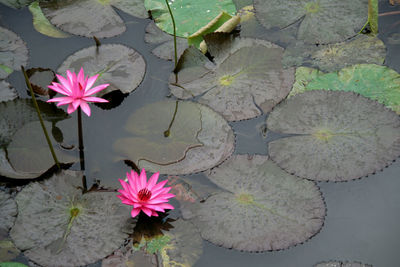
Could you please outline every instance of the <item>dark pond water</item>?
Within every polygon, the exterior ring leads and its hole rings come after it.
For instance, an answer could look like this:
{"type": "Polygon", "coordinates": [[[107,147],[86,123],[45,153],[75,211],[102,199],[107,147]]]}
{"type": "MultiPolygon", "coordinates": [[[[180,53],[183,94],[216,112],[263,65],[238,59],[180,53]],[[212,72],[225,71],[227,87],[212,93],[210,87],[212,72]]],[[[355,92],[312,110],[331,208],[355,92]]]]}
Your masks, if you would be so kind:
{"type": "MultiPolygon", "coordinates": [[[[318,262],[327,260],[358,261],[378,267],[391,267],[400,266],[400,230],[399,226],[400,216],[400,163],[398,161],[376,174],[359,180],[340,183],[318,183],[327,206],[327,215],[321,232],[303,244],[282,251],[258,253],[245,253],[216,246],[203,240],[203,254],[194,266],[262,266],[285,267],[305,267],[312,266],[318,262]]],[[[138,19],[117,10],[127,26],[126,32],[119,36],[101,40],[102,44],[119,43],[133,48],[143,56],[146,62],[146,74],[142,83],[136,90],[127,96],[119,106],[110,110],[103,110],[93,105],[91,118],[83,116],[86,172],[89,184],[96,179],[106,186],[119,187],[118,178],[122,178],[130,168],[121,161],[116,161],[112,145],[113,141],[125,135],[123,129],[127,118],[135,110],[149,103],[165,99],[169,94],[167,82],[174,63],[157,58],[151,52],[154,46],[146,44],[144,40],[145,27],[151,21],[147,19],[138,19]]],[[[93,40],[76,36],[63,39],[50,38],[37,32],[32,25],[32,17],[27,8],[16,10],[0,5],[0,25],[18,34],[26,43],[29,49],[29,62],[27,67],[44,67],[56,70],[67,57],[76,51],[94,44],[93,40]]],[[[274,135],[266,137],[262,133],[267,113],[254,119],[231,123],[236,136],[236,144],[235,153],[267,154],[267,142],[275,138],[274,135]]],[[[387,49],[386,65],[400,73],[400,44],[389,44],[388,39],[396,33],[400,34],[400,15],[380,17],[380,38],[385,42],[387,49]]],[[[77,144],[76,125],[76,117],[73,113],[73,119],[60,123],[64,130],[64,143],[77,144]]],[[[22,98],[29,98],[21,72],[16,71],[6,79],[15,87],[22,98]]],[[[380,1],[380,13],[399,10],[399,6],[391,8],[386,1],[380,1]]],[[[191,179],[197,179],[207,183],[206,178],[201,174],[186,176],[191,179]]],[[[173,217],[179,216],[179,210],[169,213],[173,217]]],[[[27,261],[20,255],[21,262],[27,261]]],[[[71,168],[78,170],[77,164],[71,168]]],[[[0,176],[0,180],[9,181],[0,176]]]]}

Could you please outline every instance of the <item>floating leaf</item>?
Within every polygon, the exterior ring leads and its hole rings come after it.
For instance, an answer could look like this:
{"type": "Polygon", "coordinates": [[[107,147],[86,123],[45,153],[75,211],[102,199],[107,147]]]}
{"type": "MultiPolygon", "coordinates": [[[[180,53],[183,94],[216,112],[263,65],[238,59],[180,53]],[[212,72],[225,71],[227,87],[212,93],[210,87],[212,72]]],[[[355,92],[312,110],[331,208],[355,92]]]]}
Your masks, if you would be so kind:
{"type": "Polygon", "coordinates": [[[19,9],[28,5],[35,0],[0,0],[0,4],[1,3],[10,7],[17,9],[19,9]]]}
{"type": "Polygon", "coordinates": [[[391,109],[400,114],[400,74],[390,68],[373,64],[361,64],[348,67],[343,69],[338,72],[334,72],[321,75],[309,82],[305,88],[307,90],[325,89],[330,90],[352,91],[372,99],[376,100],[391,109]]]}
{"type": "MultiPolygon", "coordinates": [[[[220,14],[220,12],[225,12],[231,15],[235,15],[236,11],[235,5],[232,2],[232,0],[219,0],[218,2],[211,0],[177,0],[169,2],[176,24],[176,35],[182,37],[186,38],[194,33],[201,28],[206,25],[220,14]]],[[[145,0],[144,3],[146,9],[150,12],[158,27],[169,34],[173,34],[173,28],[171,18],[165,0],[145,0]]]]}
{"type": "Polygon", "coordinates": [[[70,37],[70,35],[58,29],[50,23],[46,17],[44,15],[39,5],[39,1],[37,0],[35,1],[29,5],[29,10],[32,14],[33,18],[33,25],[36,30],[41,33],[48,36],[56,38],[65,38],[70,37]]]}
{"type": "Polygon", "coordinates": [[[16,98],[17,98],[18,95],[16,90],[7,82],[2,80],[1,82],[0,80],[0,102],[3,102],[12,100],[16,98]]]}
{"type": "Polygon", "coordinates": [[[285,28],[299,20],[301,21],[298,31],[298,38],[308,43],[333,43],[343,41],[356,35],[367,21],[368,7],[368,2],[364,0],[343,1],[332,4],[332,0],[321,0],[317,1],[311,0],[290,0],[286,1],[274,0],[264,1],[266,0],[254,0],[254,6],[256,10],[256,15],[262,25],[269,29],[274,27],[285,28]]]}
{"type": "Polygon", "coordinates": [[[345,67],[362,63],[366,63],[383,64],[386,56],[386,49],[384,43],[378,38],[374,36],[364,35],[358,35],[349,41],[328,45],[322,45],[318,46],[305,44],[304,42],[299,41],[291,45],[285,50],[283,62],[285,66],[299,66],[305,64],[310,65],[324,71],[329,72],[339,70],[345,67]]]}
{"type": "Polygon", "coordinates": [[[175,163],[167,165],[163,165],[155,164],[145,160],[139,161],[139,167],[154,172],[158,172],[166,174],[187,174],[199,172],[211,168],[220,164],[233,153],[235,139],[232,129],[222,116],[203,105],[191,103],[199,108],[201,115],[201,130],[197,136],[197,140],[204,145],[198,147],[192,148],[188,150],[184,159],[175,163]]]}
{"type": "Polygon", "coordinates": [[[353,263],[347,262],[335,261],[331,261],[329,262],[322,262],[315,265],[313,266],[316,267],[373,267],[372,265],[360,263],[361,262],[351,262],[353,263]]]}
{"type": "Polygon", "coordinates": [[[0,79],[4,79],[15,70],[20,70],[21,65],[26,66],[28,59],[28,50],[23,40],[18,36],[14,33],[7,29],[0,27],[0,79]]]}
{"type": "Polygon", "coordinates": [[[83,194],[78,187],[82,185],[82,176],[80,172],[64,171],[41,183],[30,183],[17,195],[16,200],[19,210],[18,217],[10,234],[16,246],[24,251],[24,255],[34,262],[43,266],[79,266],[89,264],[105,257],[122,245],[132,228],[129,207],[120,203],[114,192],[94,192],[83,194]]]}
{"type": "Polygon", "coordinates": [[[269,130],[284,134],[296,134],[296,135],[276,140],[269,143],[269,155],[279,166],[288,172],[304,178],[321,181],[344,181],[359,178],[375,172],[387,166],[400,155],[400,117],[379,103],[351,92],[328,91],[322,90],[315,90],[297,95],[276,107],[267,119],[267,126],[269,130]]]}
{"type": "MultiPolygon", "coordinates": [[[[42,128],[39,122],[32,122],[25,125],[15,133],[10,144],[7,146],[8,157],[10,164],[16,172],[22,176],[28,176],[31,178],[36,178],[48,170],[55,165],[54,159],[49,148],[42,128]]],[[[58,159],[59,163],[70,164],[76,162],[77,158],[68,154],[59,147],[53,137],[49,136],[58,159]]],[[[46,129],[51,129],[51,122],[45,122],[46,129]]]]}
{"type": "Polygon", "coordinates": [[[27,265],[17,262],[0,262],[0,267],[28,267],[27,265]]]}
{"type": "Polygon", "coordinates": [[[26,71],[33,90],[35,94],[48,97],[50,96],[54,96],[56,94],[55,91],[49,89],[47,86],[53,82],[57,82],[55,74],[51,69],[47,68],[33,68],[26,70],[26,71]]]}
{"type": "MultiPolygon", "coordinates": [[[[262,114],[262,112],[268,112],[289,93],[294,80],[294,69],[283,69],[281,64],[283,48],[266,41],[246,38],[233,39],[229,34],[215,33],[206,36],[205,39],[210,53],[214,58],[215,65],[199,53],[190,48],[182,56],[176,69],[179,79],[178,84],[170,84],[171,92],[179,98],[188,98],[200,95],[198,101],[209,106],[222,114],[227,120],[234,121],[252,118],[262,114]]],[[[170,81],[175,80],[175,75],[171,75],[170,81]]]]}
{"type": "MultiPolygon", "coordinates": [[[[14,259],[21,253],[15,246],[12,241],[9,237],[3,238],[5,237],[0,236],[0,259],[3,261],[9,261],[14,259]]],[[[7,266],[6,263],[0,263],[0,267],[7,266]]]]}
{"type": "Polygon", "coordinates": [[[111,85],[100,92],[95,96],[102,96],[112,91],[119,90],[123,93],[126,94],[131,92],[137,88],[143,79],[145,72],[146,64],[142,56],[135,50],[126,46],[118,44],[106,44],[99,47],[93,46],[80,50],[67,58],[58,69],[58,73],[65,73],[68,69],[72,71],[78,72],[82,67],[89,76],[97,74],[100,75],[94,86],[101,84],[109,83],[111,85]]]}
{"type": "Polygon", "coordinates": [[[193,223],[199,227],[202,237],[215,244],[224,247],[247,251],[260,251],[285,249],[291,246],[304,242],[319,232],[323,224],[325,213],[325,206],[322,196],[315,183],[287,174],[265,156],[257,155],[252,157],[245,155],[234,155],[224,163],[208,172],[207,176],[214,182],[226,191],[213,195],[203,203],[198,203],[191,218],[193,223]]]}
{"type": "Polygon", "coordinates": [[[13,168],[10,164],[7,157],[6,152],[4,149],[0,149],[0,175],[5,177],[19,179],[26,179],[33,178],[31,174],[27,173],[19,173],[13,169],[13,168]]]}
{"type": "Polygon", "coordinates": [[[11,197],[10,195],[2,191],[0,191],[0,230],[4,230],[7,231],[13,226],[15,219],[16,214],[17,216],[17,207],[15,202],[11,197]]]}
{"type": "MultiPolygon", "coordinates": [[[[0,102],[0,147],[6,147],[17,130],[27,123],[34,121],[38,121],[38,117],[35,109],[30,99],[16,99],[12,101],[0,102]]],[[[55,122],[66,118],[69,116],[62,110],[57,108],[53,105],[40,101],[38,101],[39,108],[41,112],[43,119],[48,121],[55,122]]]]}
{"type": "Polygon", "coordinates": [[[324,73],[316,69],[305,67],[299,67],[296,69],[295,78],[295,82],[289,95],[288,94],[288,98],[302,92],[306,91],[306,89],[305,89],[309,82],[324,74],[324,73]]]}
{"type": "Polygon", "coordinates": [[[175,163],[183,159],[190,148],[201,146],[203,145],[198,139],[198,135],[202,128],[201,116],[200,110],[196,104],[190,102],[174,101],[163,101],[154,103],[137,110],[129,118],[125,128],[130,133],[134,135],[134,137],[125,138],[117,140],[114,144],[114,148],[124,157],[140,165],[141,160],[146,160],[158,164],[163,165],[175,163]],[[164,133],[169,127],[173,119],[172,126],[169,131],[169,136],[165,137],[164,133]],[[175,109],[176,114],[174,119],[175,109]]]}
{"type": "Polygon", "coordinates": [[[124,32],[126,28],[122,20],[113,9],[112,6],[122,10],[136,17],[145,18],[147,17],[147,13],[144,8],[142,0],[67,0],[51,0],[49,1],[40,1],[40,6],[47,19],[54,25],[64,31],[72,34],[90,37],[96,36],[98,38],[112,37],[120,34],[124,32]]]}
{"type": "Polygon", "coordinates": [[[133,250],[130,242],[128,245],[114,252],[113,254],[102,260],[101,267],[132,267],[136,266],[145,267],[157,267],[157,260],[155,255],[150,255],[144,251],[140,250],[133,250]]]}

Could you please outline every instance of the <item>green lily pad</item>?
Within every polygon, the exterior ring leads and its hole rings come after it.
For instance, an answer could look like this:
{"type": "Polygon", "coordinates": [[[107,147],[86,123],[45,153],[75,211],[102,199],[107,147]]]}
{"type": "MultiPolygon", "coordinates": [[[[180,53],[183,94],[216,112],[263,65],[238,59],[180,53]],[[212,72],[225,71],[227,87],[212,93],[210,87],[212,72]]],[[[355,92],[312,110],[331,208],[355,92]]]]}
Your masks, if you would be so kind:
{"type": "Polygon", "coordinates": [[[10,195],[2,191],[0,191],[0,230],[4,230],[7,231],[13,226],[17,212],[17,207],[15,202],[11,197],[10,195]]]}
{"type": "Polygon", "coordinates": [[[82,191],[77,187],[82,186],[82,176],[81,172],[64,171],[41,183],[30,183],[17,195],[16,200],[19,210],[18,216],[10,235],[19,249],[24,250],[24,255],[34,262],[43,266],[79,266],[89,264],[105,257],[122,245],[128,234],[133,228],[133,220],[130,216],[130,208],[119,201],[114,192],[91,192],[82,195],[82,191]]]}
{"type": "Polygon", "coordinates": [[[18,97],[17,91],[7,82],[2,80],[0,82],[0,102],[3,102],[12,100],[18,97]]]}
{"type": "Polygon", "coordinates": [[[28,5],[35,0],[0,0],[0,4],[1,3],[10,7],[17,9],[19,9],[28,5]]]}
{"type": "Polygon", "coordinates": [[[209,169],[220,164],[225,160],[233,153],[235,145],[235,138],[232,129],[223,117],[209,108],[203,105],[192,103],[192,105],[196,105],[200,111],[201,115],[201,130],[197,136],[197,140],[203,145],[189,149],[186,153],[184,159],[172,164],[164,165],[156,164],[146,160],[139,161],[139,167],[154,172],[160,171],[158,172],[165,174],[173,174],[177,175],[195,173],[209,169]]]}
{"type": "MultiPolygon", "coordinates": [[[[157,44],[158,46],[153,49],[152,52],[156,56],[166,60],[174,60],[174,45],[173,36],[166,33],[159,29],[154,23],[155,22],[150,22],[146,28],[145,36],[144,37],[146,42],[152,44],[157,44]]],[[[188,46],[188,41],[184,38],[177,37],[177,57],[179,58],[188,46]]]]}
{"type": "Polygon", "coordinates": [[[28,50],[23,40],[17,35],[11,31],[0,26],[0,79],[4,79],[15,70],[20,70],[21,66],[26,66],[28,59],[28,50]]]}
{"type": "MultiPolygon", "coordinates": [[[[217,1],[209,0],[177,0],[169,2],[172,13],[173,13],[176,25],[176,35],[182,37],[186,38],[194,33],[207,24],[220,14],[220,12],[225,12],[231,15],[235,15],[236,11],[235,5],[233,4],[232,0],[221,0],[217,1]]],[[[169,34],[173,34],[173,29],[172,22],[165,0],[145,0],[144,3],[146,9],[150,12],[158,27],[169,34]]]]}
{"type": "Polygon", "coordinates": [[[39,1],[38,0],[33,2],[29,5],[29,10],[32,14],[33,18],[33,25],[36,30],[41,33],[48,36],[56,38],[65,38],[70,37],[70,35],[58,29],[50,23],[46,17],[44,15],[39,5],[39,1]]]}
{"type": "Polygon", "coordinates": [[[170,91],[178,98],[188,98],[200,95],[198,102],[205,104],[221,114],[229,121],[234,121],[253,118],[264,112],[268,112],[288,94],[294,81],[294,69],[283,69],[281,64],[283,48],[269,42],[261,40],[246,38],[233,39],[229,34],[216,33],[205,36],[205,40],[210,53],[214,58],[215,65],[203,55],[190,48],[183,54],[175,71],[179,76],[178,84],[174,84],[175,74],[171,75],[170,91]]]}
{"type": "Polygon", "coordinates": [[[114,144],[114,149],[124,157],[138,164],[143,160],[147,160],[156,164],[165,165],[174,163],[183,159],[189,149],[203,145],[198,139],[198,135],[202,128],[200,108],[195,104],[190,102],[174,101],[164,101],[147,105],[140,109],[135,111],[129,118],[125,128],[130,133],[134,136],[117,140],[114,144]],[[176,115],[169,131],[169,135],[167,138],[163,133],[168,129],[174,115],[176,109],[176,115]]]}
{"type": "Polygon", "coordinates": [[[378,101],[399,114],[400,114],[400,74],[390,68],[373,64],[361,64],[348,67],[343,69],[338,72],[334,72],[320,75],[308,83],[304,90],[315,90],[320,89],[350,91],[358,93],[364,96],[378,101]]]}
{"type": "Polygon", "coordinates": [[[306,91],[306,89],[305,89],[309,82],[324,74],[324,73],[316,69],[311,68],[307,67],[299,67],[296,69],[295,78],[295,83],[294,83],[291,91],[288,96],[288,98],[289,98],[299,93],[306,91]]]}
{"type": "Polygon", "coordinates": [[[113,9],[112,6],[113,6],[133,16],[141,18],[147,18],[147,13],[144,8],[142,0],[51,0],[49,1],[40,1],[40,6],[44,15],[54,25],[64,31],[73,34],[88,37],[96,36],[98,38],[112,37],[120,34],[124,32],[126,28],[122,20],[113,9]]]}
{"type": "Polygon", "coordinates": [[[118,90],[125,94],[129,93],[136,89],[142,81],[146,70],[146,64],[142,56],[135,50],[126,46],[118,44],[106,44],[99,47],[93,46],[81,50],[68,57],[59,68],[57,72],[60,73],[65,73],[68,69],[72,71],[79,72],[81,67],[84,69],[86,74],[91,75],[100,74],[94,86],[107,83],[110,84],[107,88],[96,94],[96,96],[102,96],[113,91],[118,90]]]}
{"type": "Polygon", "coordinates": [[[0,267],[28,267],[27,265],[17,262],[0,262],[0,267]]]}
{"type": "Polygon", "coordinates": [[[207,175],[211,180],[226,191],[215,194],[207,199],[202,203],[197,203],[193,212],[189,218],[184,212],[183,217],[190,220],[198,226],[203,238],[219,246],[251,252],[284,249],[306,241],[319,232],[323,225],[325,214],[325,205],[319,190],[315,183],[291,175],[283,171],[265,156],[234,155],[220,166],[209,171],[207,175]]]}
{"type": "Polygon", "coordinates": [[[352,65],[364,63],[375,64],[383,64],[386,56],[386,49],[384,43],[378,38],[374,36],[364,35],[358,35],[354,38],[345,42],[328,45],[322,45],[318,46],[306,44],[304,42],[300,41],[288,46],[284,53],[284,57],[283,61],[285,66],[299,66],[305,64],[312,66],[326,72],[332,72],[352,65]]]}
{"type": "Polygon", "coordinates": [[[316,267],[373,267],[372,265],[360,263],[361,262],[350,262],[334,261],[330,261],[328,262],[322,262],[315,265],[313,266],[316,267]]]}
{"type": "MultiPolygon", "coordinates": [[[[14,134],[13,138],[7,149],[9,162],[13,169],[22,176],[28,176],[32,178],[38,177],[55,165],[55,163],[50,151],[41,126],[39,122],[31,122],[26,124],[14,134]]],[[[70,164],[76,162],[77,158],[63,151],[57,144],[52,135],[49,135],[51,141],[59,162],[66,164],[70,164]]],[[[45,126],[48,132],[51,128],[51,122],[45,122],[45,126]]]]}
{"type": "MultiPolygon", "coordinates": [[[[11,141],[12,136],[16,133],[17,130],[27,123],[34,121],[39,121],[38,116],[34,107],[30,99],[16,99],[12,101],[0,102],[0,147],[6,147],[11,141]]],[[[59,121],[68,117],[67,113],[62,110],[55,107],[51,104],[41,101],[37,101],[42,115],[43,119],[48,121],[55,122],[59,121]]]]}
{"type": "Polygon", "coordinates": [[[284,28],[294,23],[299,20],[301,21],[298,31],[298,39],[303,40],[308,43],[333,43],[343,41],[357,34],[368,20],[368,1],[363,0],[343,1],[334,3],[330,0],[290,0],[286,1],[274,0],[264,1],[266,0],[254,0],[254,6],[256,10],[256,15],[262,25],[268,29],[275,27],[284,28]]]}
{"type": "Polygon", "coordinates": [[[267,119],[267,126],[269,130],[284,134],[297,134],[270,142],[268,147],[270,156],[280,167],[288,172],[304,178],[321,181],[342,181],[356,179],[378,171],[392,163],[400,154],[400,116],[386,108],[382,104],[351,92],[315,90],[293,96],[285,102],[276,107],[267,119]]]}

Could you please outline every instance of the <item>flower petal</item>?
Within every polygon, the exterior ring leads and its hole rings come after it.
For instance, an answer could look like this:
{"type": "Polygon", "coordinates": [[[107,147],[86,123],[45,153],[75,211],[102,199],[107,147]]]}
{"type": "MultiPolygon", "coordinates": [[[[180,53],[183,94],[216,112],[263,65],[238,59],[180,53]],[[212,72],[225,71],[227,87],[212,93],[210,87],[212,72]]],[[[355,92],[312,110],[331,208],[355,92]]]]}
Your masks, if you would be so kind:
{"type": "Polygon", "coordinates": [[[69,81],[67,79],[60,75],[56,74],[57,79],[60,81],[62,87],[63,86],[67,91],[68,89],[69,93],[72,93],[71,83],[69,83],[69,81]]]}
{"type": "Polygon", "coordinates": [[[147,216],[151,217],[152,213],[152,210],[145,207],[142,207],[141,209],[147,216]]]}
{"type": "Polygon", "coordinates": [[[85,112],[87,116],[90,116],[91,115],[91,111],[89,105],[84,101],[80,101],[80,105],[81,109],[85,112]]]}
{"type": "Polygon", "coordinates": [[[107,100],[102,98],[96,97],[83,97],[82,99],[88,102],[98,102],[105,103],[110,101],[107,100]]]}
{"type": "Polygon", "coordinates": [[[85,93],[91,88],[97,79],[99,75],[100,74],[97,74],[93,76],[88,78],[85,89],[85,93]]]}
{"type": "Polygon", "coordinates": [[[109,84],[102,84],[100,85],[99,85],[89,90],[84,93],[84,96],[89,96],[98,92],[102,90],[103,90],[109,86],[109,84]]]}
{"type": "Polygon", "coordinates": [[[147,184],[147,178],[145,169],[143,168],[140,174],[140,186],[141,190],[142,188],[146,188],[147,184]]]}
{"type": "Polygon", "coordinates": [[[75,109],[71,103],[70,103],[68,107],[67,112],[70,114],[76,110],[76,107],[75,109]]]}
{"type": "Polygon", "coordinates": [[[147,187],[151,192],[154,186],[157,182],[159,177],[159,172],[157,172],[153,174],[149,180],[148,185],[147,183],[147,187]]]}
{"type": "Polygon", "coordinates": [[[131,212],[131,216],[134,217],[135,217],[139,214],[141,209],[139,208],[135,209],[134,207],[131,212]]]}

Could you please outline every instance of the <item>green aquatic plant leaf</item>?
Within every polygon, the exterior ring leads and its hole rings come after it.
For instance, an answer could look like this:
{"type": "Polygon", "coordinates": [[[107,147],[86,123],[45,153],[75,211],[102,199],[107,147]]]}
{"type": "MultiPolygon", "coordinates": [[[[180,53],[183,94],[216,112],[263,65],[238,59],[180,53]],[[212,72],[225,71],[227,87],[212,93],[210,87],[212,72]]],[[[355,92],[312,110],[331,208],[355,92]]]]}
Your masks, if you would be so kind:
{"type": "Polygon", "coordinates": [[[321,193],[315,183],[296,177],[285,172],[277,166],[266,156],[257,155],[253,156],[243,155],[234,155],[219,166],[205,173],[209,179],[226,191],[217,193],[200,203],[196,203],[191,214],[183,213],[184,219],[190,219],[199,229],[203,238],[219,246],[251,252],[284,249],[306,241],[319,232],[323,225],[325,214],[325,205],[321,193]]]}
{"type": "Polygon", "coordinates": [[[130,208],[122,204],[113,192],[91,192],[83,194],[80,188],[82,184],[82,172],[63,171],[40,183],[35,182],[28,185],[17,195],[16,200],[19,210],[17,219],[14,226],[11,230],[10,234],[14,242],[19,249],[24,250],[24,255],[34,262],[43,266],[78,266],[90,264],[105,257],[122,245],[132,230],[134,221],[130,216],[130,208]]]}
{"type": "Polygon", "coordinates": [[[122,33],[126,30],[125,24],[119,16],[113,9],[113,6],[133,16],[141,18],[147,18],[147,13],[141,0],[109,0],[105,1],[95,0],[52,0],[48,1],[40,1],[40,7],[43,13],[52,24],[64,31],[73,34],[91,38],[95,36],[99,38],[113,37],[122,33]]]}
{"type": "Polygon", "coordinates": [[[314,265],[313,267],[373,267],[373,266],[368,264],[364,264],[360,262],[350,262],[334,261],[330,261],[328,262],[321,262],[314,265]]]}
{"type": "Polygon", "coordinates": [[[0,191],[0,231],[7,231],[13,226],[17,212],[17,207],[15,202],[14,199],[12,199],[10,195],[2,191],[0,191]]]}
{"type": "Polygon", "coordinates": [[[196,106],[200,110],[201,122],[201,131],[197,134],[197,140],[203,145],[189,149],[186,153],[184,159],[172,164],[164,165],[156,164],[146,160],[139,161],[139,167],[154,172],[160,171],[158,172],[165,174],[173,174],[177,175],[195,173],[209,169],[220,164],[225,160],[233,153],[235,145],[235,138],[232,129],[225,119],[220,115],[206,106],[190,102],[191,104],[196,106]]]}
{"type": "Polygon", "coordinates": [[[178,84],[174,83],[175,73],[170,76],[170,90],[178,98],[190,98],[199,95],[198,102],[205,104],[221,114],[229,121],[234,121],[253,118],[265,112],[269,112],[274,106],[287,96],[294,81],[294,69],[283,69],[281,62],[282,58],[283,48],[266,41],[247,38],[234,39],[231,35],[222,33],[215,33],[204,36],[209,52],[214,58],[214,64],[203,55],[192,49],[183,54],[175,71],[179,78],[178,84]]]}
{"type": "Polygon", "coordinates": [[[295,78],[295,83],[294,83],[291,91],[288,96],[288,98],[289,98],[299,93],[306,91],[306,87],[308,83],[320,76],[324,74],[324,73],[316,69],[311,68],[307,67],[299,67],[296,69],[295,78]]]}
{"type": "Polygon", "coordinates": [[[13,99],[17,98],[18,95],[17,92],[8,82],[1,80],[0,83],[0,102],[4,102],[13,100],[13,99]]]}
{"type": "Polygon", "coordinates": [[[17,35],[11,31],[0,26],[0,79],[4,79],[15,70],[20,70],[20,66],[26,66],[28,59],[28,50],[24,41],[17,35]]]}
{"type": "Polygon", "coordinates": [[[28,5],[35,0],[0,0],[0,4],[1,3],[10,7],[17,9],[19,9],[28,5]]]}
{"type": "Polygon", "coordinates": [[[67,70],[78,72],[82,67],[89,76],[100,74],[94,86],[107,83],[111,85],[95,95],[101,97],[110,92],[118,90],[125,94],[127,94],[133,91],[139,86],[143,79],[146,69],[146,64],[142,55],[135,50],[126,46],[119,44],[104,44],[99,47],[93,46],[85,48],[76,52],[64,61],[57,71],[59,73],[66,73],[67,70]]]}
{"type": "Polygon", "coordinates": [[[365,0],[360,0],[333,2],[330,0],[291,0],[286,1],[274,0],[264,1],[266,0],[254,0],[254,6],[256,11],[256,15],[261,24],[268,29],[275,27],[281,28],[285,28],[300,20],[300,24],[297,35],[298,39],[308,43],[316,43],[320,44],[340,42],[356,35],[367,21],[368,9],[368,2],[365,0]]]}
{"type": "Polygon", "coordinates": [[[0,267],[28,267],[27,265],[17,262],[0,262],[0,267]]]}
{"type": "Polygon", "coordinates": [[[400,117],[395,113],[379,103],[352,92],[317,90],[302,93],[292,97],[279,105],[272,111],[267,120],[267,126],[269,130],[283,134],[293,134],[295,135],[275,140],[269,143],[268,148],[270,157],[283,169],[300,177],[320,181],[343,181],[360,178],[384,168],[392,163],[400,154],[400,117]]]}
{"type": "MultiPolygon", "coordinates": [[[[236,11],[235,5],[233,4],[232,0],[221,0],[217,1],[209,0],[176,0],[169,3],[176,22],[176,36],[187,38],[188,37],[206,25],[220,14],[220,12],[225,12],[230,15],[235,15],[236,11]]],[[[146,9],[150,12],[158,27],[169,34],[173,34],[173,28],[171,19],[165,0],[145,0],[144,3],[146,9]]]]}
{"type": "Polygon", "coordinates": [[[371,32],[374,34],[378,34],[378,18],[379,14],[378,0],[368,0],[368,22],[371,29],[371,32]]]}

